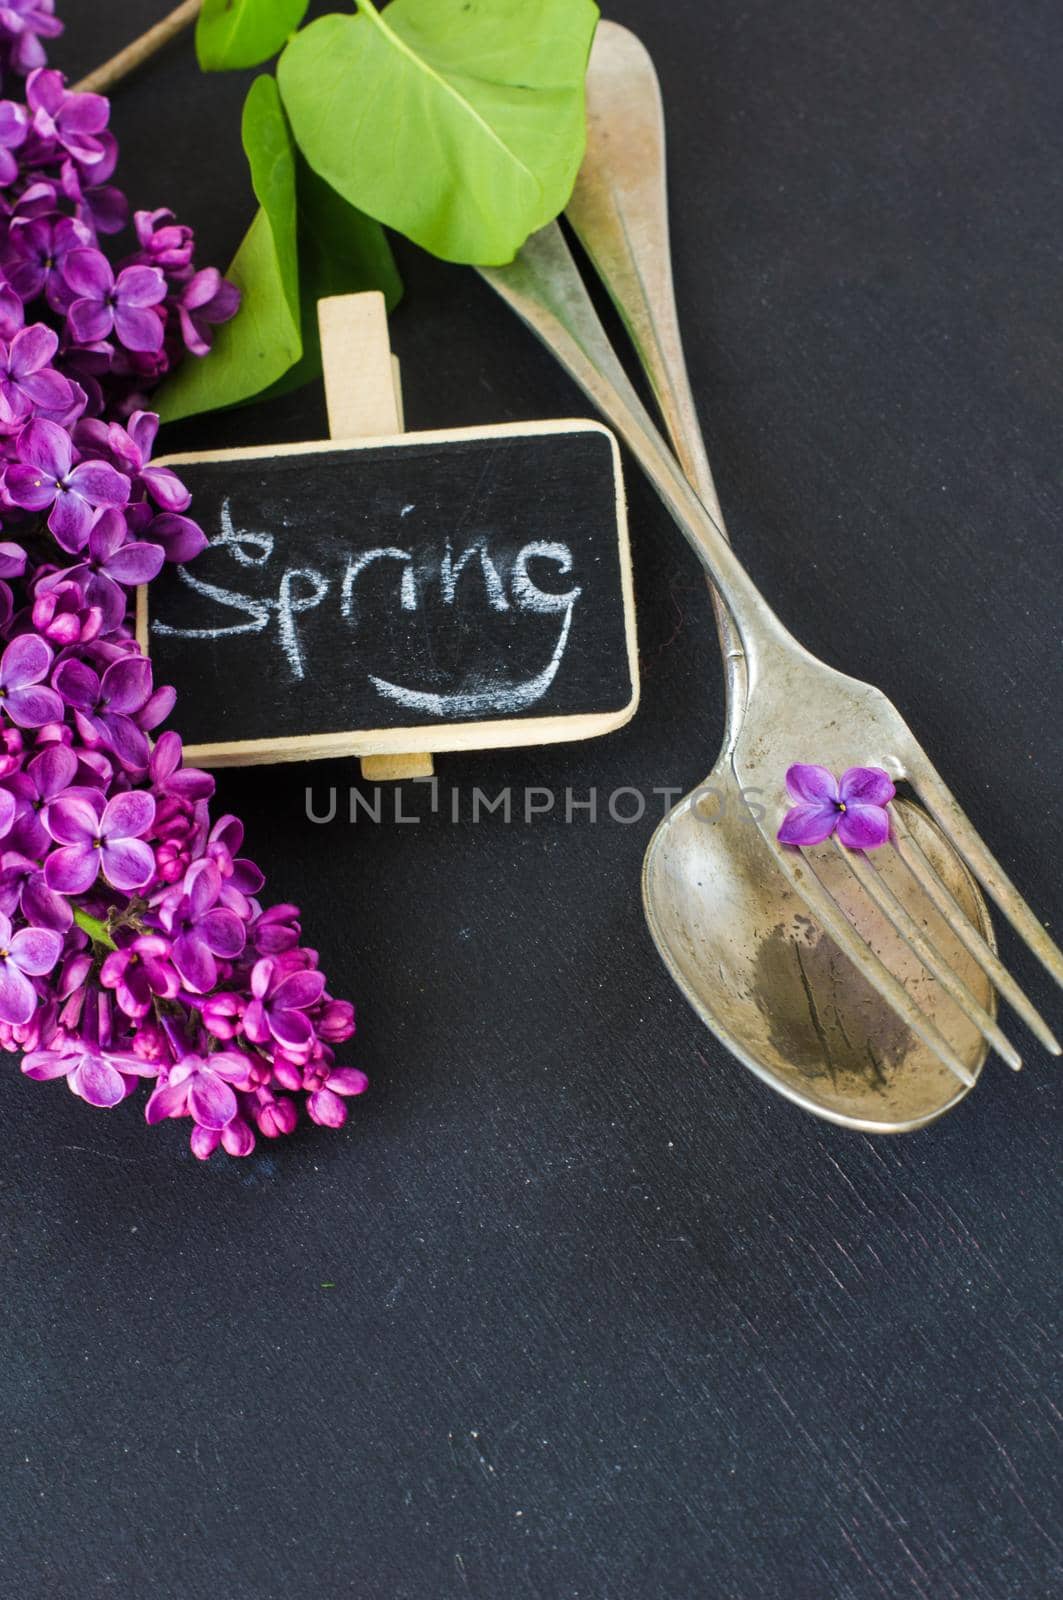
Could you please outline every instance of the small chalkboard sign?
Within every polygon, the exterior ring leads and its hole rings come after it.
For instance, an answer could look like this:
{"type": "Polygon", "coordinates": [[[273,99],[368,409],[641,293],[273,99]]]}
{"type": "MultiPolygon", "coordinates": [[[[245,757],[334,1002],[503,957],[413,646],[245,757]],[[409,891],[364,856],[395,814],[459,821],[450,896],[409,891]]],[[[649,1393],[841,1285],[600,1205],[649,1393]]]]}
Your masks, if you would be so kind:
{"type": "Polygon", "coordinates": [[[140,598],[138,626],[159,680],[177,685],[188,761],[216,767],[328,756],[442,751],[582,738],[617,728],[634,713],[638,696],[633,605],[623,490],[616,440],[600,423],[578,420],[173,456],[168,459],[192,492],[195,515],[208,534],[209,548],[186,567],[167,569],[140,598]]]}

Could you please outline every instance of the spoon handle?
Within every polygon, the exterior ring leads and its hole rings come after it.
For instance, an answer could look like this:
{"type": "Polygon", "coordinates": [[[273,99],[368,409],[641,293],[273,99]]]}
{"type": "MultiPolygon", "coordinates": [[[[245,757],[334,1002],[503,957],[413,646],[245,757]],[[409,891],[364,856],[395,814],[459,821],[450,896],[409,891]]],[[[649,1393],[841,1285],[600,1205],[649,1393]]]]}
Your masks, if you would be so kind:
{"type": "Polygon", "coordinates": [[[509,265],[476,269],[545,344],[630,447],[676,523],[716,583],[746,655],[751,673],[772,645],[791,650],[796,645],[740,563],[717,522],[695,493],[625,374],[603,328],[558,225],[553,222],[532,236],[509,265]]]}

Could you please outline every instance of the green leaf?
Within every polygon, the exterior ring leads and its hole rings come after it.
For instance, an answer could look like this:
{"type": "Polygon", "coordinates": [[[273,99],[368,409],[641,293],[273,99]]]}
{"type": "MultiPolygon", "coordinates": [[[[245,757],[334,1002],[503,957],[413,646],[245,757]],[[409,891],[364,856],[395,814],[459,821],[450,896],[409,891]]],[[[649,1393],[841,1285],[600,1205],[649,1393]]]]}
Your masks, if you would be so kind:
{"type": "Polygon", "coordinates": [[[376,288],[384,293],[389,314],[402,296],[402,283],[381,225],[350,205],[300,158],[297,175],[302,358],[271,387],[264,399],[288,392],[320,377],[322,368],[317,311],[317,300],[333,295],[358,293],[376,288]]]}
{"type": "Polygon", "coordinates": [[[308,7],[308,0],[205,0],[196,23],[195,43],[200,66],[205,72],[252,67],[262,63],[278,52],[301,23],[308,7]]]}
{"type": "Polygon", "coordinates": [[[253,190],[268,221],[276,249],[280,280],[286,300],[293,316],[298,309],[298,266],[295,221],[296,205],[296,158],[291,135],[275,79],[267,74],[253,80],[245,101],[242,119],[242,138],[249,165],[253,190]]]}
{"type": "Polygon", "coordinates": [[[215,330],[212,352],[203,359],[187,358],[158,393],[157,405],[164,422],[235,404],[262,392],[289,370],[302,357],[301,318],[296,238],[296,188],[294,151],[275,81],[266,75],[256,78],[249,91],[243,111],[243,139],[259,208],[226,275],[241,289],[241,308],[234,319],[215,330]]]}
{"type": "Polygon", "coordinates": [[[527,236],[558,215],[568,201],[585,144],[584,76],[598,11],[592,0],[394,0],[382,14],[367,0],[358,0],[358,17],[326,16],[294,36],[280,58],[277,77],[296,141],[312,168],[354,205],[447,260],[496,265],[510,260],[527,236]]]}
{"type": "Polygon", "coordinates": [[[74,920],[78,927],[87,933],[93,942],[113,951],[116,947],[115,942],[109,933],[105,924],[101,919],[95,918],[76,905],[73,911],[74,920]]]}

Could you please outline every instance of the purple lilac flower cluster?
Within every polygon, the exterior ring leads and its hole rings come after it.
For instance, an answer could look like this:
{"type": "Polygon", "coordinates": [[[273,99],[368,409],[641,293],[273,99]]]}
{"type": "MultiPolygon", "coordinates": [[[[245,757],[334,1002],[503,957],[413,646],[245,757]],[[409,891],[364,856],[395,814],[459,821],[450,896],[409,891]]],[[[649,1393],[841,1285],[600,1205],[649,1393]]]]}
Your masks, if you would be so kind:
{"type": "Polygon", "coordinates": [[[126,226],[126,199],[110,182],[118,154],[105,98],[69,91],[61,75],[44,67],[40,40],[59,31],[51,0],[5,0],[0,15],[0,236],[0,929],[0,1047],[23,1050],[22,1070],[34,1080],[65,1078],[71,1091],[95,1107],[113,1107],[149,1079],[146,1119],[189,1118],[193,1153],[246,1155],[257,1139],[291,1132],[302,1109],[320,1125],[342,1126],[348,1098],[366,1088],[364,1074],[336,1063],[334,1050],[354,1032],[353,1007],[330,996],[315,951],[303,945],[297,907],[262,905],[263,874],[241,852],[243,828],[234,816],[211,817],[212,777],[184,766],[178,734],[151,736],[174,707],[174,690],[158,685],[130,627],[130,590],[154,578],[166,560],[188,561],[207,541],[187,513],[190,496],[173,472],[150,462],[159,419],[146,408],[147,393],[186,353],[205,354],[213,325],[235,313],[239,295],[213,268],[196,270],[192,232],[166,211],[135,213],[136,249],[113,265],[100,240],[126,226]]]}

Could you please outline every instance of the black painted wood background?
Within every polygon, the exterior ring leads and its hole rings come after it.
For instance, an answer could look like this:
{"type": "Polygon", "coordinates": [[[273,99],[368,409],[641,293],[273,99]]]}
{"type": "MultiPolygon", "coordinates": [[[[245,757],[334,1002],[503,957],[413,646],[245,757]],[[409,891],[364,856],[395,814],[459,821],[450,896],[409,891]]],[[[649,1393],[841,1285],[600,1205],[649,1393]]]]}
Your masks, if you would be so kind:
{"type": "MultiPolygon", "coordinates": [[[[316,827],[304,819],[304,786],[352,782],[352,764],[225,775],[221,799],[244,815],[277,897],[300,899],[329,972],[361,1007],[357,1052],[374,1085],[345,1134],[311,1132],[244,1163],[194,1165],[177,1128],[149,1131],[133,1112],[93,1113],[60,1088],[4,1076],[2,1590],[33,1600],[361,1597],[377,1600],[1046,1600],[1060,1591],[1058,1070],[1032,1049],[1021,1076],[990,1065],[978,1090],[938,1127],[888,1143],[819,1124],[758,1085],[702,1029],[663,973],[641,919],[637,875],[652,824],[504,823],[316,827]]],[[[695,387],[732,532],[755,575],[810,646],[895,696],[1045,916],[1063,929],[1059,860],[1063,305],[1061,61],[1063,30],[1055,0],[906,0],[881,8],[834,0],[618,0],[610,12],[652,43],[669,108],[677,282],[695,387]]],[[[707,771],[720,739],[722,689],[706,596],[695,564],[642,483],[630,484],[644,686],[642,710],[627,730],[593,744],[439,762],[445,785],[689,786],[707,771]]],[[[575,390],[474,275],[401,251],[409,295],[393,321],[411,427],[581,412],[575,390]]],[[[242,81],[197,78],[185,45],[119,92],[114,118],[137,203],[174,206],[198,226],[207,258],[226,258],[251,212],[237,139],[242,81]]],[[[319,393],[174,431],[168,449],[292,439],[325,432],[319,393]]],[[[57,61],[78,74],[167,7],[71,0],[57,61]]],[[[1005,952],[1058,1019],[1063,1007],[1008,938],[1005,952]]]]}
{"type": "Polygon", "coordinates": [[[373,729],[622,712],[634,698],[622,586],[616,454],[612,439],[598,428],[561,430],[556,431],[191,462],[177,466],[212,545],[187,570],[169,567],[150,588],[149,646],[158,681],[174,684],[182,698],[182,733],[188,746],[373,729]],[[393,553],[360,565],[373,551],[393,553]]]}

